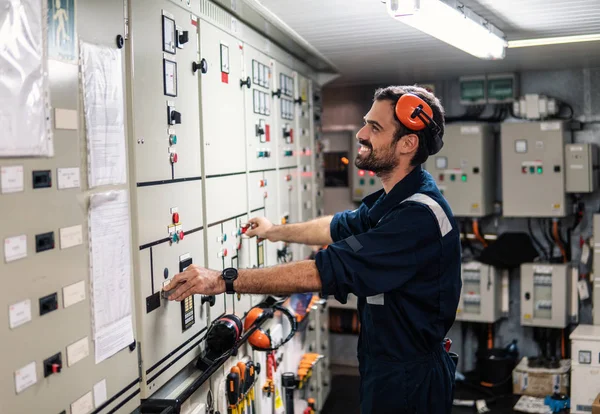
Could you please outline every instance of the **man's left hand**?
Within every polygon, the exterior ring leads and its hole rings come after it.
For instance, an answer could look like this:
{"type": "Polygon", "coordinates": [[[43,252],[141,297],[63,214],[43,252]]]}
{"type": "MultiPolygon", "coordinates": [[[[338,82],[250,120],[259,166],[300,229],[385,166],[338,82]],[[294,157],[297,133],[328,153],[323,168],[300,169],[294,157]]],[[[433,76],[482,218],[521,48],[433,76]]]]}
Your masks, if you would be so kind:
{"type": "Polygon", "coordinates": [[[192,294],[213,295],[220,294],[225,292],[225,283],[221,276],[220,272],[200,267],[192,263],[185,271],[176,275],[168,284],[163,287],[164,292],[176,289],[173,293],[169,295],[169,300],[181,301],[192,294]]]}

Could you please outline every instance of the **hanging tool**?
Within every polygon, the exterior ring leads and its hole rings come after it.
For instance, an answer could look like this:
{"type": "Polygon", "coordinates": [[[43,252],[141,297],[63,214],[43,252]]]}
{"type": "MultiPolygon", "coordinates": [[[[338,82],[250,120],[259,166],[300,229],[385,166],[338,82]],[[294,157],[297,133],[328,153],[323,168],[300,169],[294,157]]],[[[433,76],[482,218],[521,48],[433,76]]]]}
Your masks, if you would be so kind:
{"type": "Polygon", "coordinates": [[[247,384],[248,386],[247,377],[247,368],[245,362],[239,361],[236,365],[239,370],[240,374],[240,399],[239,404],[241,408],[239,412],[240,414],[245,413],[245,400],[247,391],[247,384]]]}
{"type": "Polygon", "coordinates": [[[248,400],[249,408],[251,405],[251,410],[252,414],[256,414],[254,388],[257,375],[260,371],[259,369],[260,365],[255,366],[253,361],[250,361],[246,363],[247,368],[248,366],[247,377],[248,383],[250,384],[248,388],[248,400]]]}
{"type": "Polygon", "coordinates": [[[267,380],[263,387],[263,392],[267,394],[267,397],[274,395],[275,390],[273,378],[274,372],[277,368],[274,352],[269,352],[267,355],[267,373],[266,371],[267,380]]]}
{"type": "Polygon", "coordinates": [[[308,405],[306,409],[304,410],[303,414],[315,414],[316,412],[316,403],[314,399],[313,398],[309,398],[307,401],[308,405]]]}
{"type": "Polygon", "coordinates": [[[230,372],[227,376],[227,382],[226,384],[228,404],[228,414],[238,414],[237,406],[239,399],[239,376],[237,372],[230,372]]]}
{"type": "Polygon", "coordinates": [[[282,384],[285,389],[285,402],[286,410],[287,414],[294,414],[294,391],[297,385],[297,381],[293,372],[287,372],[282,374],[282,384]]]}

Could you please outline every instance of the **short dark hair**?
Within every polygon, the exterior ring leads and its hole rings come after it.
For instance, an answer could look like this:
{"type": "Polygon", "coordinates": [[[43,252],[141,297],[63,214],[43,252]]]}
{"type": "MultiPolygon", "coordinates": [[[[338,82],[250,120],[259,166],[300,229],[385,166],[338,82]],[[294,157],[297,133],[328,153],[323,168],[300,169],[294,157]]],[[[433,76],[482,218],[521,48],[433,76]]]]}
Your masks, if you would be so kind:
{"type": "MultiPolygon", "coordinates": [[[[440,128],[440,139],[444,135],[444,110],[438,98],[433,94],[422,87],[414,86],[387,86],[389,87],[377,89],[374,96],[374,100],[378,101],[382,101],[386,100],[391,102],[393,108],[395,108],[396,103],[402,95],[409,93],[417,95],[427,103],[432,108],[433,114],[433,119],[440,128]]],[[[429,158],[429,153],[427,149],[426,140],[430,139],[427,130],[417,131],[413,131],[402,124],[393,110],[394,118],[398,125],[394,135],[394,143],[398,142],[403,136],[410,134],[414,134],[418,136],[419,140],[419,145],[417,151],[411,160],[411,165],[416,166],[424,163],[429,158]]]]}

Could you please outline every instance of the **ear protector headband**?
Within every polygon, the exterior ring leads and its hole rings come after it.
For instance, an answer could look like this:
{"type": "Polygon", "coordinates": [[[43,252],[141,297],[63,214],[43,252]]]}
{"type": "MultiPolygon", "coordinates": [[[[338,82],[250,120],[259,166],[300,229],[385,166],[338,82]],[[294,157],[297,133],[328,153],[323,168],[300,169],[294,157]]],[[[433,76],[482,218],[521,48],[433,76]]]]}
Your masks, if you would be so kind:
{"type": "Polygon", "coordinates": [[[280,311],[286,316],[290,323],[291,329],[289,334],[281,343],[274,347],[273,341],[269,333],[259,328],[254,331],[250,336],[248,340],[254,350],[270,352],[276,350],[290,340],[295,334],[297,330],[297,323],[296,319],[286,307],[276,304],[271,307],[265,308],[258,306],[251,309],[246,316],[244,323],[244,331],[246,331],[254,325],[256,321],[260,321],[261,319],[272,318],[276,310],[280,311]]]}
{"type": "Polygon", "coordinates": [[[400,97],[395,106],[395,113],[399,121],[407,128],[414,131],[419,131],[426,130],[430,133],[430,138],[427,143],[428,151],[430,155],[437,153],[443,147],[443,142],[440,136],[441,129],[433,119],[433,112],[430,106],[421,98],[415,94],[407,93],[400,97]]]}

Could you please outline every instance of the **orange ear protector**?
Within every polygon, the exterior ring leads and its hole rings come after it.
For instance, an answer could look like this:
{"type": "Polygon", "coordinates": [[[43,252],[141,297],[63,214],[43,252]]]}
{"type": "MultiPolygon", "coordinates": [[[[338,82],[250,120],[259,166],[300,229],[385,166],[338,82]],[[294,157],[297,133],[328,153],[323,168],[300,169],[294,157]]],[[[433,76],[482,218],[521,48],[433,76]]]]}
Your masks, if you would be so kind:
{"type": "Polygon", "coordinates": [[[421,131],[426,129],[431,135],[432,140],[429,141],[427,146],[430,154],[435,154],[442,148],[443,142],[440,136],[441,129],[433,119],[433,112],[430,106],[421,98],[415,94],[407,93],[400,97],[395,106],[395,113],[399,121],[407,128],[414,131],[421,131]]]}
{"type": "Polygon", "coordinates": [[[269,333],[259,328],[250,335],[248,341],[254,350],[270,352],[276,350],[290,340],[295,334],[297,330],[297,320],[287,308],[277,304],[267,308],[260,307],[260,305],[251,309],[246,316],[244,323],[244,331],[251,329],[254,324],[262,319],[271,318],[273,317],[276,310],[280,311],[287,317],[290,322],[291,329],[290,333],[281,343],[274,347],[273,341],[269,333]]]}

